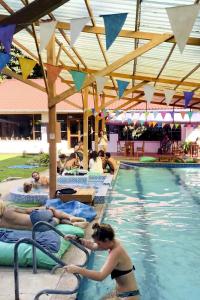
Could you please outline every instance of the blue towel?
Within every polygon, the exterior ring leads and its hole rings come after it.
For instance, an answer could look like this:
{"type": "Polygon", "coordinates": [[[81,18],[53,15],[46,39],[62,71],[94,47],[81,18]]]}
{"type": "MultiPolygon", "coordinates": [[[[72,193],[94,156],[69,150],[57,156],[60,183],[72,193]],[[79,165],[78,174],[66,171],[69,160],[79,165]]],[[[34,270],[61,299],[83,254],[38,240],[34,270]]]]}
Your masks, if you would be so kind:
{"type": "Polygon", "coordinates": [[[88,222],[91,222],[96,216],[96,212],[94,208],[90,206],[75,200],[67,202],[63,202],[59,199],[49,199],[48,201],[47,199],[46,205],[49,207],[54,207],[59,210],[63,211],[67,213],[77,217],[81,217],[85,218],[88,222]]]}
{"type": "MultiPolygon", "coordinates": [[[[52,230],[47,230],[49,231],[41,232],[36,232],[36,241],[47,250],[54,253],[58,252],[60,248],[60,236],[52,230]]],[[[1,228],[0,231],[0,241],[7,243],[16,243],[19,239],[24,238],[32,238],[32,231],[18,230],[5,229],[1,228]]]]}

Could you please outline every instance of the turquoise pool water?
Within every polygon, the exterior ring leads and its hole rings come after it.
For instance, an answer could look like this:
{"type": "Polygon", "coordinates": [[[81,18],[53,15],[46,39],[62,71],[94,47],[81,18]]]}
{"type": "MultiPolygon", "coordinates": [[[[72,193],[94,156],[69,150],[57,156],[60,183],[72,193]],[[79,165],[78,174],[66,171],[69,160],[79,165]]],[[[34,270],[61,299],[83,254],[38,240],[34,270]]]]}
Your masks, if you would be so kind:
{"type": "MultiPolygon", "coordinates": [[[[115,229],[118,237],[122,242],[126,248],[134,263],[136,268],[136,276],[143,300],[200,300],[200,254],[200,169],[184,168],[147,168],[135,167],[128,169],[121,169],[118,175],[113,189],[110,196],[108,208],[106,210],[103,222],[111,224],[115,229]]],[[[85,279],[82,285],[78,299],[81,300],[99,300],[114,288],[114,283],[109,277],[103,282],[97,282],[85,279]]],[[[107,253],[101,252],[96,252],[91,258],[89,268],[99,270],[105,260],[107,253]]]]}

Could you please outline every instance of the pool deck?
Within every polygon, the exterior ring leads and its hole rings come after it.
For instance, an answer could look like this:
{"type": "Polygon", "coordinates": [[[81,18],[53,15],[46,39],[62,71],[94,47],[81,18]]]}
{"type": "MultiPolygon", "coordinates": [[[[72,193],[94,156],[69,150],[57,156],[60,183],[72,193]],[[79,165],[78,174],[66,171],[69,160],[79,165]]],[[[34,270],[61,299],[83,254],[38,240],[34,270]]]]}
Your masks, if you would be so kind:
{"type": "MultiPolygon", "coordinates": [[[[33,300],[36,294],[40,291],[44,289],[74,290],[77,284],[76,278],[72,275],[65,272],[64,273],[62,269],[58,269],[55,274],[51,274],[49,270],[38,269],[38,274],[33,274],[31,268],[19,268],[19,284],[20,300],[33,300]]],[[[0,266],[0,300],[14,300],[15,287],[14,286],[14,273],[12,267],[8,267],[0,266]]],[[[63,255],[62,260],[67,264],[81,264],[85,262],[86,258],[85,254],[79,249],[72,245],[68,251],[63,255]]],[[[9,193],[14,187],[22,185],[25,179],[19,179],[0,183],[0,192],[2,195],[2,197],[5,201],[7,198],[9,193]]],[[[85,238],[89,238],[91,236],[92,228],[92,224],[101,220],[105,209],[106,204],[95,204],[94,207],[97,213],[96,219],[88,225],[85,231],[85,238]]],[[[69,296],[63,295],[42,295],[39,299],[43,300],[47,299],[54,300],[76,300],[76,294],[73,294],[69,296]]]]}

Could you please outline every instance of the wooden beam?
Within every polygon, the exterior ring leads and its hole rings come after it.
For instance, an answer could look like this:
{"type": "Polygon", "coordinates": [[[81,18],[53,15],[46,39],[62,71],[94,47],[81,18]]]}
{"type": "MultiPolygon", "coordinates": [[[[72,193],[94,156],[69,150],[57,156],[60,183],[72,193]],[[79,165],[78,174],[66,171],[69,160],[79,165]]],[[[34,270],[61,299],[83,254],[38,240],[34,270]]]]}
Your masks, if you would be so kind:
{"type": "MultiPolygon", "coordinates": [[[[162,83],[174,85],[178,84],[179,85],[187,86],[196,87],[200,88],[200,83],[198,82],[194,82],[178,80],[162,78],[152,77],[154,76],[138,75],[132,75],[114,72],[112,72],[109,74],[113,76],[111,77],[122,78],[127,79],[144,81],[162,83]]],[[[99,71],[95,69],[91,69],[79,68],[79,69],[75,67],[63,65],[63,69],[68,70],[74,70],[86,72],[89,74],[95,74],[99,71]]],[[[113,87],[111,86],[105,86],[104,89],[112,89],[113,91],[113,87]]],[[[66,81],[67,83],[71,81],[69,80],[63,80],[66,81]]]]}
{"type": "Polygon", "coordinates": [[[69,2],[69,0],[35,0],[26,6],[17,11],[13,14],[2,19],[0,22],[1,25],[12,24],[17,24],[15,33],[19,32],[20,31],[29,25],[37,21],[52,11],[56,9],[62,5],[67,2],[69,2]]]}
{"type": "Polygon", "coordinates": [[[83,91],[83,125],[83,168],[87,170],[88,168],[88,87],[86,87],[83,91]]]}
{"type": "MultiPolygon", "coordinates": [[[[101,76],[105,76],[109,74],[119,68],[131,61],[137,57],[138,57],[157,46],[171,37],[171,35],[169,34],[163,34],[157,38],[136,49],[135,51],[132,51],[116,61],[107,67],[97,72],[96,75],[101,76]]],[[[75,87],[72,88],[54,97],[54,100],[49,105],[53,105],[76,93],[77,92],[75,87]]],[[[90,76],[85,82],[83,86],[83,88],[92,84],[95,80],[94,76],[90,76]]]]}
{"type": "MultiPolygon", "coordinates": [[[[56,120],[57,122],[56,115],[56,105],[49,107],[49,130],[48,134],[49,146],[50,166],[49,167],[50,185],[49,190],[50,188],[49,194],[50,192],[50,198],[54,198],[55,196],[56,187],[57,169],[57,164],[56,157],[57,153],[56,148],[56,120]]],[[[55,59],[56,61],[55,54],[55,34],[54,34],[51,39],[50,43],[48,44],[47,51],[47,60],[49,64],[55,65],[55,59]]],[[[54,96],[55,94],[55,83],[51,83],[50,85],[50,80],[48,72],[47,77],[49,88],[48,101],[49,103],[54,96]]]]}

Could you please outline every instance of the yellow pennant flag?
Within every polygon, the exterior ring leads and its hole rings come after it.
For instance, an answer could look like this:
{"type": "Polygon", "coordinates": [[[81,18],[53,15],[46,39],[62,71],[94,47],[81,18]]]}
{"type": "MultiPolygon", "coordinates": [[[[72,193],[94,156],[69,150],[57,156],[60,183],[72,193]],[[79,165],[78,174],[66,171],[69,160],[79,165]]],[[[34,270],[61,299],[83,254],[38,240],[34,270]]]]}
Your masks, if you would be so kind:
{"type": "Polygon", "coordinates": [[[19,57],[19,61],[22,73],[22,76],[25,81],[29,75],[32,71],[35,65],[36,65],[36,61],[33,61],[35,60],[25,58],[19,57]]]}
{"type": "Polygon", "coordinates": [[[157,123],[158,122],[152,122],[152,126],[155,127],[157,123]]]}

